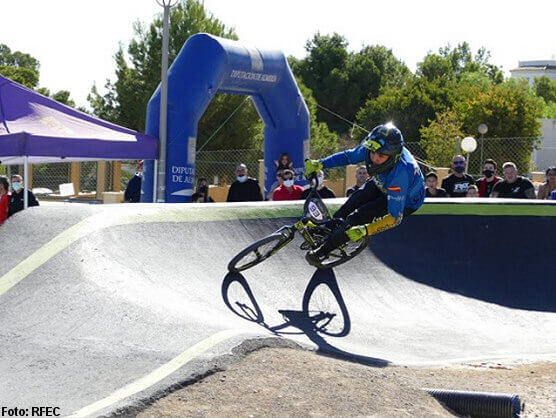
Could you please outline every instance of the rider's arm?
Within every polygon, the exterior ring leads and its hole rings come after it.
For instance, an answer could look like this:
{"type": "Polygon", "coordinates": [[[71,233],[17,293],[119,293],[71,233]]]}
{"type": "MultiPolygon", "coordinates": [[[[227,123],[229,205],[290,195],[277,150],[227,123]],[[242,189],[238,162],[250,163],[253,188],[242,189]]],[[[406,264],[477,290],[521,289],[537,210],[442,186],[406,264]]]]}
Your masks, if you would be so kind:
{"type": "Polygon", "coordinates": [[[328,157],[322,159],[323,168],[330,168],[349,165],[350,164],[356,164],[365,161],[366,149],[362,146],[358,146],[358,147],[344,151],[339,152],[328,157]]]}

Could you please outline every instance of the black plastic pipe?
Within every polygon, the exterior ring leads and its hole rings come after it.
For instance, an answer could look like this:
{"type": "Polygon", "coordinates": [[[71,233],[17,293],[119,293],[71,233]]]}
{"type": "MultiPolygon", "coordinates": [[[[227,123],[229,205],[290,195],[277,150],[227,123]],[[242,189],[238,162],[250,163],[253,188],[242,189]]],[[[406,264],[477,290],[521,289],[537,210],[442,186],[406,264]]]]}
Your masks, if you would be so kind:
{"type": "Polygon", "coordinates": [[[475,417],[504,418],[519,418],[521,413],[521,403],[518,395],[480,392],[461,391],[425,388],[424,390],[445,406],[456,413],[465,416],[475,417]]]}

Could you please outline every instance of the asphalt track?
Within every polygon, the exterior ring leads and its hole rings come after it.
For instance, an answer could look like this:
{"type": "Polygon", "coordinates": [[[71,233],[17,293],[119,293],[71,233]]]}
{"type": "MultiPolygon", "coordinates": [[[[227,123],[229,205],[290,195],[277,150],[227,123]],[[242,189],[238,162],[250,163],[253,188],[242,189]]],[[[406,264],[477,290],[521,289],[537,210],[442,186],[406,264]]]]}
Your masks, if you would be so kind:
{"type": "Polygon", "coordinates": [[[32,208],[13,217],[0,228],[0,405],[10,407],[53,406],[64,415],[97,416],[139,404],[230,360],[233,349],[243,342],[272,336],[274,343],[290,340],[381,368],[393,363],[415,365],[470,361],[479,359],[556,360],[556,277],[554,273],[556,218],[556,205],[454,205],[440,200],[405,220],[402,226],[372,239],[370,248],[350,262],[331,271],[319,272],[305,263],[297,240],[270,259],[242,274],[227,274],[227,262],[242,248],[302,214],[300,204],[210,205],[121,205],[91,206],[70,204],[32,208]]]}

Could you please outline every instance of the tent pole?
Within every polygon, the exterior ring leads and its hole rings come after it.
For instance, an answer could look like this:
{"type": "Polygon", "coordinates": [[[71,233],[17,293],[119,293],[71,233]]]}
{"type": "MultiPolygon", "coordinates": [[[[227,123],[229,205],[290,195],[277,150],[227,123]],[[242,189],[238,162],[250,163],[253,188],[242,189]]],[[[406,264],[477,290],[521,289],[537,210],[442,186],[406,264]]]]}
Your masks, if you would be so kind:
{"type": "Polygon", "coordinates": [[[24,156],[24,209],[28,209],[28,156],[24,156]]]}
{"type": "Polygon", "coordinates": [[[153,169],[153,193],[152,200],[153,198],[153,203],[156,203],[157,201],[157,182],[158,164],[158,160],[154,160],[153,169]]]}

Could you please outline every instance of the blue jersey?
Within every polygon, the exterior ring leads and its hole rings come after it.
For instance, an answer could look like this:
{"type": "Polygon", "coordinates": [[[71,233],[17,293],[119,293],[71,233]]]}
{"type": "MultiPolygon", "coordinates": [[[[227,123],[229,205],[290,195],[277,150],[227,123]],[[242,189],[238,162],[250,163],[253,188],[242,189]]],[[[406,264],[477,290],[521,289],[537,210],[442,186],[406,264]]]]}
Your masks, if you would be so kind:
{"type": "MultiPolygon", "coordinates": [[[[392,169],[384,173],[376,175],[372,180],[382,192],[386,194],[388,199],[388,211],[395,219],[399,219],[402,215],[405,208],[416,210],[423,204],[425,197],[425,187],[423,175],[415,159],[407,149],[403,147],[402,154],[392,169]]],[[[329,168],[364,162],[368,162],[368,155],[369,151],[363,146],[358,147],[337,153],[321,160],[324,168],[329,168]]]]}

